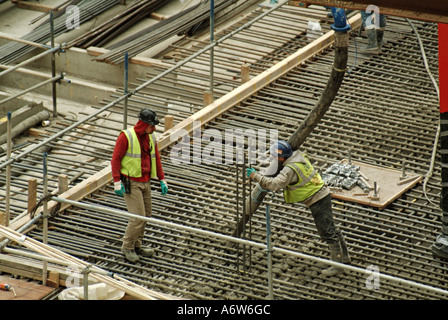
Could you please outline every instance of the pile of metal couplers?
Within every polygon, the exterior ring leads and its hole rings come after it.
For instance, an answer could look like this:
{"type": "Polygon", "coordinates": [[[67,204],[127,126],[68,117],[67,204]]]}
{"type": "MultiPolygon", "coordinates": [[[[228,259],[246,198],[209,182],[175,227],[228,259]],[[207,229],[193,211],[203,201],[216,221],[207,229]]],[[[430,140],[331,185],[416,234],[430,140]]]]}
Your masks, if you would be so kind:
{"type": "Polygon", "coordinates": [[[322,173],[322,178],[324,181],[330,188],[350,190],[354,188],[355,186],[359,186],[364,192],[369,192],[370,188],[363,180],[364,180],[359,170],[359,166],[354,165],[350,164],[340,163],[334,163],[322,173]]]}

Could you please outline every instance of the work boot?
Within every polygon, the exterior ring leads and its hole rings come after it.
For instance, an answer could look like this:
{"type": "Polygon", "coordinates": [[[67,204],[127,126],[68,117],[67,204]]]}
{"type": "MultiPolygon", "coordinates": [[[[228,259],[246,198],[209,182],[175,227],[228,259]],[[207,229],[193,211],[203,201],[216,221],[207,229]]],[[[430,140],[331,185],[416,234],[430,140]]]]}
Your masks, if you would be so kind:
{"type": "Polygon", "coordinates": [[[448,261],[448,235],[442,234],[440,234],[436,239],[435,243],[431,246],[431,250],[433,254],[433,256],[448,261]]]}
{"type": "Polygon", "coordinates": [[[379,48],[385,44],[384,37],[384,32],[385,28],[381,28],[377,30],[377,44],[378,48],[379,48]]]}
{"type": "Polygon", "coordinates": [[[366,53],[374,53],[378,51],[378,45],[377,34],[377,30],[373,28],[369,29],[366,29],[366,33],[368,41],[368,42],[367,46],[361,49],[360,51],[366,53]]]}
{"type": "Polygon", "coordinates": [[[244,215],[243,214],[238,222],[237,222],[236,226],[232,235],[232,237],[240,237],[244,230],[247,230],[244,228],[247,228],[246,223],[250,220],[250,216],[245,214],[244,215]]]}
{"type": "Polygon", "coordinates": [[[431,246],[431,250],[432,252],[434,257],[439,258],[444,260],[448,260],[448,212],[444,210],[443,212],[442,219],[442,228],[441,233],[436,239],[435,243],[431,246]]]}
{"type": "Polygon", "coordinates": [[[132,263],[138,262],[139,258],[136,253],[135,250],[126,249],[122,248],[122,251],[125,257],[125,259],[132,263]]]}
{"type": "MultiPolygon", "coordinates": [[[[342,263],[342,254],[341,245],[338,241],[337,243],[333,243],[329,244],[330,253],[330,257],[332,261],[340,263],[342,263]]],[[[326,276],[333,276],[344,271],[344,269],[342,268],[336,267],[334,266],[330,266],[329,268],[322,270],[322,274],[326,276]]]]}
{"type": "Polygon", "coordinates": [[[150,257],[154,256],[154,250],[150,248],[146,249],[141,247],[136,247],[135,250],[136,254],[141,256],[144,257],[150,257]]]}

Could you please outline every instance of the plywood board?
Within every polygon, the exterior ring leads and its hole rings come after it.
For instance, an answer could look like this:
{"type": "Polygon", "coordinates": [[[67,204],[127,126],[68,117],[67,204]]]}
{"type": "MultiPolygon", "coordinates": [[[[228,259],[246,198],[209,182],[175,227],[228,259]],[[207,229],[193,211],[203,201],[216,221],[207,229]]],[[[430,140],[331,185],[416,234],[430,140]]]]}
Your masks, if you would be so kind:
{"type": "MultiPolygon", "coordinates": [[[[373,193],[372,191],[366,194],[359,186],[355,186],[353,189],[349,190],[342,189],[332,190],[332,196],[333,198],[367,205],[383,209],[404,193],[413,187],[422,180],[423,176],[408,172],[405,172],[407,178],[402,178],[402,171],[385,168],[354,161],[350,163],[359,167],[359,171],[366,179],[371,186],[376,182],[378,188],[377,195],[378,199],[372,198],[373,193]]],[[[343,163],[348,163],[345,159],[340,162],[343,163]]]]}
{"type": "Polygon", "coordinates": [[[56,289],[41,285],[36,283],[12,278],[8,276],[0,276],[0,283],[7,284],[11,285],[14,290],[13,292],[12,290],[8,291],[0,290],[0,300],[40,300],[49,294],[56,289]],[[14,294],[15,291],[16,297],[14,294]]]}

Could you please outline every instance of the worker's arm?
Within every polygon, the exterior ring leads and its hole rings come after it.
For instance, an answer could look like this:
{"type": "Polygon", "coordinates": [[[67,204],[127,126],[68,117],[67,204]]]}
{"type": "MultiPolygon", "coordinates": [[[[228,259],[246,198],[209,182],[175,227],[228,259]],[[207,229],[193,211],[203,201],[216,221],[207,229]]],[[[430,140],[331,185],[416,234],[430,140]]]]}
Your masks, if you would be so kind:
{"type": "Polygon", "coordinates": [[[117,139],[116,143],[112,157],[111,164],[111,170],[114,183],[114,189],[115,193],[119,196],[123,196],[125,192],[124,187],[120,179],[121,171],[121,160],[124,156],[128,147],[128,141],[124,133],[121,133],[117,139]]]}
{"type": "Polygon", "coordinates": [[[297,183],[298,179],[297,175],[294,170],[289,167],[285,166],[276,177],[266,177],[258,173],[254,170],[248,170],[248,174],[250,171],[250,178],[258,182],[261,187],[274,192],[284,188],[288,185],[297,183]]]}
{"type": "Polygon", "coordinates": [[[156,162],[157,176],[160,181],[165,180],[165,177],[161,161],[161,159],[158,148],[158,144],[156,144],[155,149],[156,158],[156,162]]]}
{"type": "Polygon", "coordinates": [[[121,168],[121,161],[124,156],[126,153],[128,146],[128,141],[124,133],[120,133],[119,137],[117,139],[111,161],[111,167],[112,175],[114,182],[119,182],[120,180],[121,168]]]}
{"type": "Polygon", "coordinates": [[[165,177],[162,166],[161,159],[158,148],[158,144],[157,143],[155,147],[157,149],[155,150],[156,156],[156,160],[157,166],[156,164],[157,172],[157,176],[160,182],[161,189],[161,193],[164,197],[168,192],[168,185],[166,180],[165,177]]]}

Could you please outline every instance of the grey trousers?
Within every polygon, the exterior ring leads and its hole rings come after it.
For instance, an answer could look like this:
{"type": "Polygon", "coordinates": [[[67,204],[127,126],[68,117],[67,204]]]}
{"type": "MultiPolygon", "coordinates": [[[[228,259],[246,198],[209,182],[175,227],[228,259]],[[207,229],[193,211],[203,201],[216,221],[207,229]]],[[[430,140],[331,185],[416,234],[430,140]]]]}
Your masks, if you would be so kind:
{"type": "MultiPolygon", "coordinates": [[[[128,211],[130,213],[141,216],[150,217],[152,212],[151,195],[151,186],[150,181],[142,183],[142,182],[131,181],[130,186],[131,190],[130,193],[125,193],[124,196],[128,211]]],[[[131,250],[137,247],[141,247],[146,225],[146,221],[134,218],[130,218],[123,238],[122,248],[131,250]]]]}
{"type": "Polygon", "coordinates": [[[331,200],[332,198],[330,194],[310,206],[310,209],[316,225],[318,233],[323,241],[329,244],[336,243],[342,238],[342,233],[339,229],[335,224],[333,217],[332,206],[331,200]]]}

